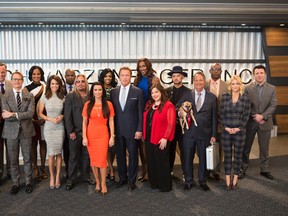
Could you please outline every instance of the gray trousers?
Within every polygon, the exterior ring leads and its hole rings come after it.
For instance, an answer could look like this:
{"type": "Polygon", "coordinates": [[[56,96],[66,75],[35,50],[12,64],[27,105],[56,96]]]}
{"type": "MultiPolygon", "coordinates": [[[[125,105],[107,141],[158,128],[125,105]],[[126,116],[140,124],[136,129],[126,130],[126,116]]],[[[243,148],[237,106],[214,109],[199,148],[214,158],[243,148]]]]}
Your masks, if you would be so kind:
{"type": "Polygon", "coordinates": [[[20,130],[18,137],[19,138],[13,139],[7,139],[7,143],[8,151],[9,156],[11,165],[11,176],[13,184],[14,185],[19,185],[20,183],[20,173],[19,158],[19,154],[20,146],[22,152],[24,164],[24,168],[26,184],[31,183],[32,175],[31,151],[31,143],[32,139],[30,138],[26,138],[23,136],[23,132],[20,130]]]}
{"type": "Polygon", "coordinates": [[[245,173],[247,169],[249,164],[249,157],[251,150],[252,145],[256,134],[257,133],[258,140],[259,150],[260,168],[261,172],[269,172],[269,146],[271,134],[271,130],[265,131],[259,129],[259,126],[258,129],[252,130],[246,130],[246,138],[242,156],[242,168],[245,173]]]}

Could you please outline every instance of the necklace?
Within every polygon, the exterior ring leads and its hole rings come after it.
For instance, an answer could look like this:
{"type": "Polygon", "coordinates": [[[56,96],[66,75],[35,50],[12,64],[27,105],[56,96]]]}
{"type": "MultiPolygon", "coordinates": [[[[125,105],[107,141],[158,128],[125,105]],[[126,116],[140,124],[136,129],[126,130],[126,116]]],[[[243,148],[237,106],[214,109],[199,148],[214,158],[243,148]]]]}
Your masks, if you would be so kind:
{"type": "MultiPolygon", "coordinates": [[[[100,106],[100,107],[95,104],[94,107],[95,110],[96,108],[97,116],[100,117],[101,116],[101,112],[102,106],[100,106]]],[[[101,105],[103,104],[98,104],[101,105]]]]}

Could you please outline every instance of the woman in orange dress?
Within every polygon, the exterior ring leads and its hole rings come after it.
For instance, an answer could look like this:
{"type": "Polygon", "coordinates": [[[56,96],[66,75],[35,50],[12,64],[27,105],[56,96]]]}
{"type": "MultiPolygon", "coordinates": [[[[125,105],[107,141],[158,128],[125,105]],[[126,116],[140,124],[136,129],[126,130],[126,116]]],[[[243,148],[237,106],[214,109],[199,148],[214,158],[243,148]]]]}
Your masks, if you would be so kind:
{"type": "Polygon", "coordinates": [[[94,176],[95,176],[96,186],[95,190],[103,195],[107,194],[106,176],[107,174],[107,161],[108,143],[110,147],[114,145],[114,140],[115,136],[114,131],[114,110],[113,106],[111,102],[106,100],[105,90],[102,84],[98,82],[94,82],[90,90],[90,96],[91,100],[85,103],[82,113],[83,119],[83,124],[82,128],[83,136],[83,145],[87,147],[89,153],[90,159],[90,163],[94,176]],[[109,136],[107,122],[109,119],[110,139],[109,136]]]}

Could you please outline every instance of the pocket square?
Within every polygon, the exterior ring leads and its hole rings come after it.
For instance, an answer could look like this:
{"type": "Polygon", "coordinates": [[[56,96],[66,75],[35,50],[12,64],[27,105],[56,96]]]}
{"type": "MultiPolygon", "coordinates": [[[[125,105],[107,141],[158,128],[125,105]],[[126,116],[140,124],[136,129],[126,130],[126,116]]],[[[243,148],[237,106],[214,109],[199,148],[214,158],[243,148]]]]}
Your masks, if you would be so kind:
{"type": "Polygon", "coordinates": [[[132,100],[137,100],[139,98],[129,98],[132,100]]]}

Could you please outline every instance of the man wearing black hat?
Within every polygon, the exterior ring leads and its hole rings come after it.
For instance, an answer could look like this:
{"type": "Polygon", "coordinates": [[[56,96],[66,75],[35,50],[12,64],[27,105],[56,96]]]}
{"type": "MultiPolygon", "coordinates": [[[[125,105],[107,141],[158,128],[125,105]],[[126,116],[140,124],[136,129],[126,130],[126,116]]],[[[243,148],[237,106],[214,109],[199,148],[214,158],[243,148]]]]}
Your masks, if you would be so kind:
{"type": "MultiPolygon", "coordinates": [[[[183,81],[184,77],[187,77],[187,73],[182,70],[184,69],[180,66],[174,66],[171,72],[167,74],[172,77],[173,86],[170,87],[166,89],[166,91],[171,102],[175,105],[176,105],[185,92],[190,92],[191,90],[183,85],[182,81],[183,81]]],[[[171,141],[170,146],[170,167],[171,175],[173,172],[173,168],[175,160],[177,141],[179,146],[180,152],[180,157],[182,169],[183,173],[184,173],[182,153],[183,147],[183,140],[181,127],[179,121],[179,119],[177,119],[175,133],[173,141],[171,141]]]]}

